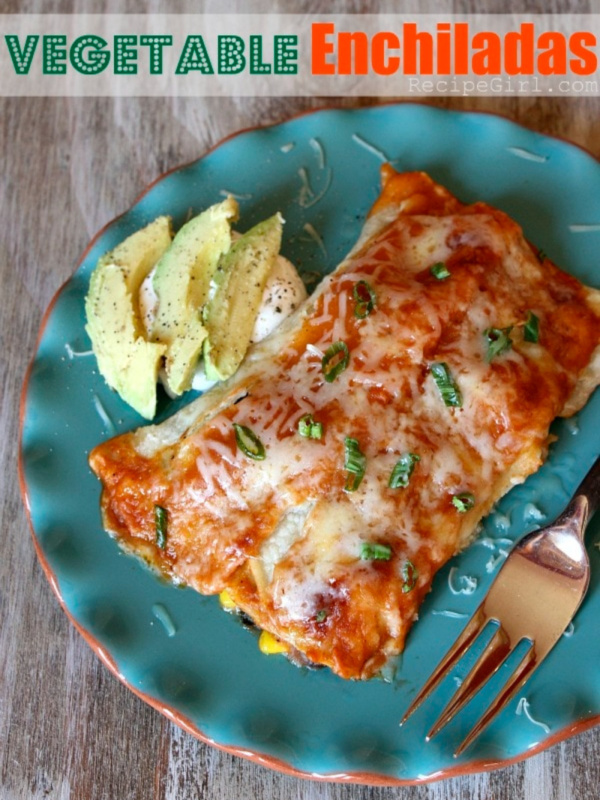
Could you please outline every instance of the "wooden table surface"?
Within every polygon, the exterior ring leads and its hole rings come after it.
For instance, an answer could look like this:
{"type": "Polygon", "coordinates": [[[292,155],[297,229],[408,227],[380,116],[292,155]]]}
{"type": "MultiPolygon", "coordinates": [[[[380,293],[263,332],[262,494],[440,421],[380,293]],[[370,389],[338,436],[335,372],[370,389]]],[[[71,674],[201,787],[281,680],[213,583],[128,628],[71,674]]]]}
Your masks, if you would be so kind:
{"type": "MultiPolygon", "coordinates": [[[[0,525],[0,800],[40,798],[88,800],[173,799],[231,800],[296,798],[374,799],[394,796],[408,800],[467,798],[474,800],[593,800],[600,796],[600,727],[585,732],[519,764],[490,773],[451,779],[419,787],[379,788],[320,783],[288,777],[207,746],[184,733],[124,688],[99,661],[65,617],[36,559],[18,487],[17,474],[19,394],[27,365],[33,353],[42,313],[61,284],[70,276],[89,239],[107,222],[130,206],[144,186],[165,170],[198,157],[227,134],[251,126],[281,121],[300,111],[326,105],[351,106],[375,102],[371,100],[270,99],[33,99],[0,100],[0,152],[2,156],[0,207],[1,366],[2,370],[0,460],[3,464],[0,525]]],[[[600,98],[520,98],[433,99],[434,105],[499,112],[540,132],[566,137],[600,157],[600,98]]]]}

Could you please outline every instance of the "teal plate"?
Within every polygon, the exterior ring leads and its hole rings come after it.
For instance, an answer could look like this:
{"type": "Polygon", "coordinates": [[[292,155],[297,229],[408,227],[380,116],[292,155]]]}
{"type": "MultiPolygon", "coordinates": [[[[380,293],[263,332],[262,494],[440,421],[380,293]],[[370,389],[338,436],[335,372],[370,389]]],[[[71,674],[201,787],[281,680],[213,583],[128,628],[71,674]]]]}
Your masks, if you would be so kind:
{"type": "MultiPolygon", "coordinates": [[[[91,272],[99,256],[136,229],[163,213],[172,214],[176,225],[229,192],[239,197],[244,228],[280,210],[286,220],[283,251],[310,280],[334,268],[356,239],[368,209],[378,194],[380,164],[387,159],[398,169],[425,170],[464,201],[484,200],[501,208],[521,223],[527,236],[559,264],[591,286],[600,286],[600,163],[575,146],[530,131],[493,115],[446,111],[427,106],[404,104],[345,110],[323,110],[231,137],[199,160],[158,179],[133,207],[94,238],[72,279],[59,292],[47,314],[23,392],[21,459],[22,483],[38,553],[54,589],[70,618],[110,669],[136,693],[194,735],[217,746],[285,772],[318,779],[379,784],[413,783],[507,765],[600,721],[600,636],[600,557],[597,524],[587,533],[593,573],[590,590],[575,622],[525,688],[473,746],[456,760],[452,749],[473,723],[476,711],[468,709],[428,744],[424,736],[465,670],[460,668],[401,729],[398,720],[426,677],[460,631],[495,576],[511,542],[559,513],[600,450],[599,392],[574,420],[555,423],[556,441],[542,470],[507,495],[485,522],[480,539],[438,574],[391,681],[347,682],[324,670],[310,671],[293,666],[283,657],[261,655],[255,635],[221,610],[218,600],[163,583],[136,560],[124,555],[100,527],[99,485],[86,464],[89,450],[100,441],[143,423],[99,378],[84,326],[84,298],[91,272]]],[[[192,394],[175,404],[161,397],[159,416],[166,417],[192,394]]]]}

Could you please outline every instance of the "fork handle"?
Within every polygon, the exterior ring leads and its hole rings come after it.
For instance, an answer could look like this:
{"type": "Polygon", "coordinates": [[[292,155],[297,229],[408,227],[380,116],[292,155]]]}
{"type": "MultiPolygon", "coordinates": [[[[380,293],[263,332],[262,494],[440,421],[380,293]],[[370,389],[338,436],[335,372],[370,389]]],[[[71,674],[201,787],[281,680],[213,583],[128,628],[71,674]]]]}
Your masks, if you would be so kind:
{"type": "Polygon", "coordinates": [[[587,500],[587,518],[590,519],[600,504],[600,456],[595,462],[573,495],[572,504],[579,497],[584,496],[587,500]]]}

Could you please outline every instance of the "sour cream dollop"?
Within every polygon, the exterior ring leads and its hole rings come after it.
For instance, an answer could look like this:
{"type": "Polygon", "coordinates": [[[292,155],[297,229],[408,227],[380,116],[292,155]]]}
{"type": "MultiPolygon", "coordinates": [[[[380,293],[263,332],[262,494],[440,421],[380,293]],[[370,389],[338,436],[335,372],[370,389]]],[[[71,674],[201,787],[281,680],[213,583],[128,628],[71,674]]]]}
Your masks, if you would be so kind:
{"type": "MultiPolygon", "coordinates": [[[[294,265],[286,258],[279,255],[267,280],[251,338],[252,343],[259,342],[273,332],[307,297],[306,288],[294,265]]],[[[150,338],[153,323],[157,310],[158,298],[153,286],[154,268],[142,282],[139,292],[139,312],[147,334],[150,338]]],[[[216,383],[207,379],[204,370],[203,360],[199,359],[192,382],[192,388],[198,391],[205,391],[216,383]]],[[[169,394],[164,370],[159,370],[159,379],[169,394]]]]}

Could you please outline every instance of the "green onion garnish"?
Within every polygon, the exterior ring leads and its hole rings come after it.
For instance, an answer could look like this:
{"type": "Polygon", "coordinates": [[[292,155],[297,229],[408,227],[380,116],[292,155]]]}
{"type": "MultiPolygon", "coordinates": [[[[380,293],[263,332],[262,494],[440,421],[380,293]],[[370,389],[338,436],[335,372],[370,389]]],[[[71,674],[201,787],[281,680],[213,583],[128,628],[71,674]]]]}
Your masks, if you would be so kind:
{"type": "Polygon", "coordinates": [[[463,492],[453,496],[452,503],[457,509],[461,513],[465,513],[474,507],[475,503],[475,498],[473,494],[469,492],[463,492]]]}
{"type": "Polygon", "coordinates": [[[451,407],[462,407],[462,396],[460,391],[452,376],[448,365],[444,362],[437,362],[430,365],[430,371],[434,379],[445,405],[451,407]]]}
{"type": "Polygon", "coordinates": [[[376,560],[389,561],[392,555],[392,549],[389,545],[365,542],[362,542],[360,550],[360,558],[363,560],[376,560]]]}
{"type": "Polygon", "coordinates": [[[317,439],[321,439],[323,434],[323,427],[322,423],[315,420],[312,414],[304,414],[298,422],[298,433],[305,438],[317,439]]]}
{"type": "Polygon", "coordinates": [[[539,249],[537,253],[538,260],[542,263],[547,259],[547,255],[543,249],[539,249]]]}
{"type": "Polygon", "coordinates": [[[524,326],[524,341],[537,343],[539,339],[539,319],[533,311],[528,311],[528,316],[524,326]]]}
{"type": "Polygon", "coordinates": [[[420,460],[420,456],[413,453],[404,453],[397,462],[390,476],[388,486],[393,489],[400,488],[405,488],[408,484],[416,463],[420,460]]]}
{"type": "Polygon", "coordinates": [[[357,490],[364,476],[366,468],[366,456],[361,452],[359,444],[357,440],[353,438],[345,437],[345,459],[344,468],[349,474],[344,489],[348,492],[352,492],[357,490]]]}
{"type": "Polygon", "coordinates": [[[402,593],[408,593],[415,587],[419,573],[416,567],[410,560],[406,560],[403,565],[401,574],[404,582],[402,586],[402,593]]]}
{"type": "Polygon", "coordinates": [[[376,296],[371,286],[365,280],[360,280],[353,286],[353,296],[356,303],[354,313],[357,318],[362,319],[368,316],[373,310],[376,300],[376,296]]]}
{"type": "Polygon", "coordinates": [[[487,343],[487,347],[486,360],[488,363],[496,357],[509,350],[512,346],[512,341],[510,335],[513,326],[510,326],[502,329],[498,328],[489,328],[483,331],[483,335],[487,343]]]}
{"type": "Polygon", "coordinates": [[[166,546],[167,528],[167,510],[163,507],[159,505],[154,505],[154,515],[156,535],[156,543],[159,548],[163,550],[166,546]]]}
{"type": "Polygon", "coordinates": [[[341,372],[345,370],[348,365],[350,356],[347,345],[343,341],[339,341],[332,344],[326,351],[322,359],[322,371],[327,382],[333,382],[341,372]]]}
{"type": "Polygon", "coordinates": [[[246,456],[255,460],[264,460],[266,456],[264,445],[255,433],[248,427],[233,423],[237,445],[246,456]]]}
{"type": "Polygon", "coordinates": [[[323,608],[318,611],[315,617],[315,619],[317,623],[321,623],[325,621],[328,615],[328,610],[323,608]]]}
{"type": "Polygon", "coordinates": [[[451,274],[446,265],[442,262],[438,262],[430,267],[430,273],[438,280],[444,280],[448,278],[451,274]]]}

